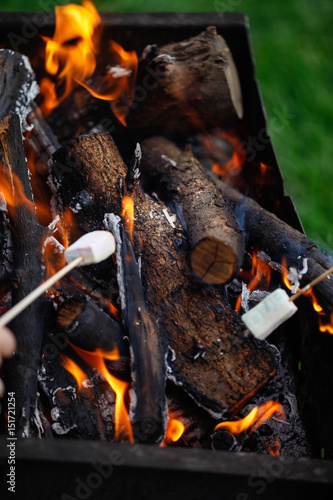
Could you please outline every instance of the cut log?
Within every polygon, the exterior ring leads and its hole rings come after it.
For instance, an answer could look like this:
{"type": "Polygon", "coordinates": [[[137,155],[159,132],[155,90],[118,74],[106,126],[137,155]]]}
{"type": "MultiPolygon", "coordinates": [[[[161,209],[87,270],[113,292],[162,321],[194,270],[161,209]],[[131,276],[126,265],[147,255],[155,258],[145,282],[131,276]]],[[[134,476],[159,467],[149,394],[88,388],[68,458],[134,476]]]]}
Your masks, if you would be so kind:
{"type": "MultiPolygon", "coordinates": [[[[145,294],[149,309],[155,316],[162,332],[166,332],[170,347],[168,363],[168,376],[179,384],[198,402],[213,414],[220,417],[226,412],[233,413],[238,411],[275,372],[277,364],[275,354],[265,342],[258,342],[251,338],[244,338],[242,322],[217,291],[203,286],[191,277],[187,263],[187,243],[179,224],[175,222],[176,230],[171,226],[164,214],[165,205],[146,196],[137,188],[135,192],[135,241],[139,247],[141,255],[141,270],[145,294]]],[[[60,202],[64,208],[71,205],[85,192],[86,203],[81,212],[74,215],[75,222],[79,227],[86,228],[85,218],[91,228],[99,225],[105,212],[121,213],[121,192],[119,185],[126,175],[126,169],[109,134],[98,134],[78,137],[53,154],[53,168],[63,164],[68,169],[62,178],[57,178],[55,169],[51,172],[58,187],[57,191],[60,202]]]]}
{"type": "MultiPolygon", "coordinates": [[[[41,253],[38,248],[44,233],[43,228],[39,225],[33,204],[27,167],[24,154],[22,140],[22,134],[18,115],[10,115],[0,122],[0,138],[9,172],[3,169],[1,173],[2,181],[6,180],[9,185],[12,197],[17,201],[17,206],[13,206],[8,202],[8,211],[13,241],[14,272],[12,276],[12,305],[14,305],[27,295],[43,281],[43,265],[41,253]],[[23,187],[23,191],[19,193],[18,186],[19,181],[23,187]]],[[[36,409],[37,379],[37,371],[40,363],[41,347],[43,334],[45,297],[41,296],[14,320],[9,325],[16,335],[18,349],[14,357],[6,362],[5,371],[6,381],[6,391],[15,393],[16,409],[16,433],[21,436],[28,436],[31,416],[36,409]]]]}
{"type": "Polygon", "coordinates": [[[208,27],[205,31],[195,37],[181,42],[173,43],[160,47],[157,52],[155,47],[148,46],[143,53],[137,86],[145,91],[145,99],[136,99],[130,110],[127,122],[129,128],[141,129],[142,126],[153,128],[155,132],[162,129],[181,133],[198,131],[203,132],[215,127],[225,128],[233,124],[243,117],[243,110],[241,90],[237,70],[229,48],[224,40],[217,32],[215,27],[208,27]]]}
{"type": "Polygon", "coordinates": [[[177,214],[184,229],[188,231],[191,245],[191,267],[196,276],[205,283],[214,285],[226,283],[232,279],[238,272],[244,256],[244,248],[243,235],[233,214],[227,202],[207,176],[201,165],[193,156],[190,151],[181,152],[173,143],[162,137],[155,137],[144,140],[141,144],[143,156],[141,167],[142,171],[149,181],[149,186],[159,194],[165,202],[170,204],[173,211],[177,214]]]}
{"type": "MultiPolygon", "coordinates": [[[[247,238],[247,247],[254,249],[259,248],[268,254],[272,260],[281,264],[283,258],[285,258],[288,266],[301,270],[304,264],[304,259],[307,259],[307,270],[302,276],[301,286],[304,286],[333,265],[333,259],[318,247],[302,233],[293,228],[273,214],[264,209],[254,200],[249,198],[222,182],[213,172],[211,175],[221,192],[234,206],[234,212],[247,238]]],[[[329,312],[333,311],[333,279],[327,278],[315,286],[314,291],[321,305],[329,312]]]]}

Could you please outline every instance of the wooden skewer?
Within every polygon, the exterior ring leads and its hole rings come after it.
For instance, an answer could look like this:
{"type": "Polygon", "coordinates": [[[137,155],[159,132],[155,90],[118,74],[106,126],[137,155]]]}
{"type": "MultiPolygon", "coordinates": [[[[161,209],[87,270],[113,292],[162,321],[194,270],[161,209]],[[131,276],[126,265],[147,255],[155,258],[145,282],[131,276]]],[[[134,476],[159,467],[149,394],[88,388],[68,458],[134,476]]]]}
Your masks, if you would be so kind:
{"type": "Polygon", "coordinates": [[[84,260],[84,256],[79,256],[64,267],[60,270],[54,275],[40,285],[34,290],[20,301],[0,318],[0,327],[5,326],[41,295],[49,288],[53,285],[80,263],[84,260]]]}
{"type": "Polygon", "coordinates": [[[289,297],[289,301],[293,301],[306,292],[311,288],[321,281],[330,274],[333,273],[333,266],[327,270],[316,278],[303,288],[293,295],[289,297]]]}

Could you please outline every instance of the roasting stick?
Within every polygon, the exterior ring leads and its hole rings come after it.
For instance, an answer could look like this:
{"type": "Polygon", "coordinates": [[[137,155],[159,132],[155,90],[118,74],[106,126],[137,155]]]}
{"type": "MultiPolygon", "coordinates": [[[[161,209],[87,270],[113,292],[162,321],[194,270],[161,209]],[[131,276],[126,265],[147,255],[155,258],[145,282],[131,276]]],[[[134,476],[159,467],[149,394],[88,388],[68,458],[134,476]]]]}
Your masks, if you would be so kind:
{"type": "Polygon", "coordinates": [[[293,315],[298,309],[294,303],[295,300],[315,285],[324,279],[330,274],[333,273],[333,266],[327,270],[312,281],[296,293],[289,297],[283,289],[278,289],[274,291],[264,299],[256,306],[242,316],[243,321],[247,327],[256,338],[263,340],[267,337],[279,326],[293,315]]]}
{"type": "Polygon", "coordinates": [[[114,253],[115,249],[115,241],[112,233],[105,231],[95,231],[86,234],[77,240],[73,245],[69,246],[65,252],[65,257],[68,264],[51,277],[45,281],[13,307],[0,318],[0,327],[7,325],[11,321],[35,300],[76,266],[94,264],[101,262],[114,253]]]}
{"type": "Polygon", "coordinates": [[[332,273],[333,273],[333,266],[327,270],[316,278],[296,293],[293,295],[289,297],[289,301],[293,301],[306,292],[321,281],[326,277],[332,273]]]}

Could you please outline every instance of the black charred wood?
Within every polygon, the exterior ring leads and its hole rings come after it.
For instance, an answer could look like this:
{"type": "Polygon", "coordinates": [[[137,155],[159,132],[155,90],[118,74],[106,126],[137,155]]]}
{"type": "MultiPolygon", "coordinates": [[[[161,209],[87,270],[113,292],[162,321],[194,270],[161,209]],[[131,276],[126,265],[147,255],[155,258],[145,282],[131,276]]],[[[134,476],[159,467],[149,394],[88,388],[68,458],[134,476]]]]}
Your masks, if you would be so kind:
{"type": "MultiPolygon", "coordinates": [[[[8,203],[8,212],[13,242],[13,248],[14,270],[12,274],[12,305],[16,304],[40,284],[44,277],[41,249],[41,240],[45,231],[39,224],[33,204],[28,172],[23,149],[20,121],[18,115],[10,115],[0,122],[0,137],[8,170],[3,168],[1,174],[11,185],[12,196],[19,202],[15,208],[8,203]],[[18,181],[23,185],[23,193],[18,192],[18,181]],[[27,203],[22,199],[25,195],[27,203]]],[[[7,383],[6,388],[7,392],[14,392],[16,400],[16,431],[19,436],[28,436],[31,418],[36,409],[37,383],[37,373],[40,363],[41,349],[43,334],[45,296],[41,297],[35,301],[10,323],[10,327],[16,335],[17,343],[17,351],[14,357],[6,362],[5,373],[7,383]]]]}

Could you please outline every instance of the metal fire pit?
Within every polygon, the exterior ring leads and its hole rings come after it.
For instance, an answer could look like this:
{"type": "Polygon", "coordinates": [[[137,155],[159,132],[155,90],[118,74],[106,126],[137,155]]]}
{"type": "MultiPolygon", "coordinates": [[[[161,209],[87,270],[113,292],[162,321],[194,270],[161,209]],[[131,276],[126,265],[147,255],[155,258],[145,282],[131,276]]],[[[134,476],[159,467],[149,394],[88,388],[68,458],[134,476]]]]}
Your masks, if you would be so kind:
{"type": "MultiPolygon", "coordinates": [[[[224,452],[166,447],[160,448],[144,445],[133,445],[61,439],[20,439],[15,441],[16,465],[16,498],[34,499],[60,499],[167,500],[214,500],[229,499],[240,500],[261,499],[330,498],[333,486],[333,462],[329,460],[270,456],[250,453],[224,452]]],[[[240,77],[244,101],[244,128],[248,137],[256,138],[256,158],[273,168],[274,183],[264,187],[263,205],[295,228],[303,230],[291,199],[284,194],[283,181],[270,138],[261,140],[267,132],[265,112],[255,74],[253,57],[249,39],[247,18],[242,14],[229,13],[153,14],[113,14],[102,14],[105,39],[114,39],[127,50],[134,49],[139,53],[148,44],[160,44],[185,39],[201,32],[208,26],[215,25],[226,40],[233,54],[240,77]],[[279,208],[275,209],[275,199],[279,199],[279,208]]],[[[311,422],[313,452],[318,456],[322,447],[328,450],[328,456],[333,456],[332,431],[329,426],[332,421],[332,379],[330,365],[332,358],[332,342],[325,342],[313,351],[313,365],[309,367],[309,375],[302,378],[300,385],[300,403],[306,423],[311,422]],[[308,399],[315,401],[319,401],[314,410],[306,407],[308,399]]],[[[55,15],[47,13],[2,13],[0,21],[0,44],[28,55],[32,60],[38,56],[38,49],[42,43],[39,35],[53,35],[55,15]]],[[[295,337],[304,339],[295,348],[295,363],[315,343],[314,336],[318,334],[315,320],[309,312],[310,319],[295,337]]],[[[0,440],[0,462],[4,474],[8,474],[9,439],[3,435],[0,440]]],[[[1,484],[1,491],[8,494],[5,476],[1,484]]]]}

